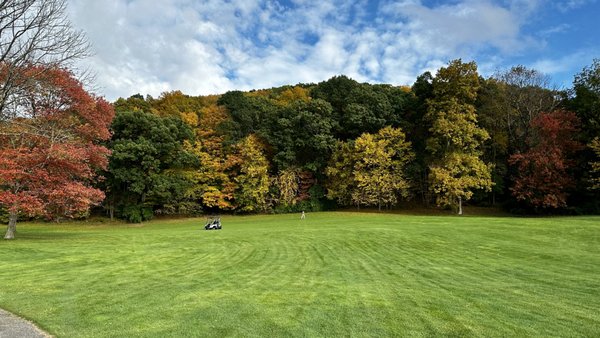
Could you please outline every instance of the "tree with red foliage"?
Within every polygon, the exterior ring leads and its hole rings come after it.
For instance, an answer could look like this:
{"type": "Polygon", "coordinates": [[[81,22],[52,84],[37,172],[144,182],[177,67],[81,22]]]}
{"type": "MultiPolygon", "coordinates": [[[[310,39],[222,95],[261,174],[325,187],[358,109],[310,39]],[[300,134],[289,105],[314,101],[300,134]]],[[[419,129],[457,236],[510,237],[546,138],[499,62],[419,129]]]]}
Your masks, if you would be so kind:
{"type": "Polygon", "coordinates": [[[568,190],[575,186],[575,179],[570,175],[570,171],[575,163],[572,156],[582,148],[582,144],[577,141],[575,135],[579,130],[580,122],[575,113],[559,110],[548,113],[541,113],[531,121],[532,133],[527,141],[528,148],[526,152],[512,155],[509,159],[509,164],[515,167],[517,173],[511,190],[513,195],[517,200],[522,201],[535,208],[561,208],[567,206],[568,190]]]}
{"type": "MultiPolygon", "coordinates": [[[[57,68],[43,69],[39,66],[30,66],[19,69],[23,78],[27,78],[29,83],[21,97],[11,108],[14,112],[11,118],[0,120],[0,205],[9,212],[9,225],[4,239],[13,239],[15,234],[18,215],[39,216],[57,220],[64,217],[77,217],[86,214],[91,205],[101,203],[105,193],[92,187],[98,169],[106,169],[109,150],[98,143],[110,138],[109,126],[114,116],[113,107],[102,98],[96,97],[85,91],[81,83],[68,70],[57,68]]],[[[4,73],[0,67],[0,75],[4,73]]]]}

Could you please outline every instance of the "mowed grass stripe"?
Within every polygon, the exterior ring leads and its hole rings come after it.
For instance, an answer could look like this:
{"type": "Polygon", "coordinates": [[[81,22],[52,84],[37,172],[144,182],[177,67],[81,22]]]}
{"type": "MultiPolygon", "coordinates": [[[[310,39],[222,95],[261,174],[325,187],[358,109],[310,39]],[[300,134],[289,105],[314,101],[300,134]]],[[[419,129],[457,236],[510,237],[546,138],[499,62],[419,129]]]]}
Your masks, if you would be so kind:
{"type": "Polygon", "coordinates": [[[223,217],[224,230],[218,231],[201,231],[203,219],[156,221],[139,226],[89,224],[26,224],[19,228],[18,241],[0,243],[0,284],[0,306],[29,318],[58,337],[257,336],[419,336],[442,335],[475,336],[598,336],[600,332],[600,287],[600,217],[542,218],[419,216],[366,213],[338,212],[309,214],[306,220],[300,221],[298,215],[223,217]]]}

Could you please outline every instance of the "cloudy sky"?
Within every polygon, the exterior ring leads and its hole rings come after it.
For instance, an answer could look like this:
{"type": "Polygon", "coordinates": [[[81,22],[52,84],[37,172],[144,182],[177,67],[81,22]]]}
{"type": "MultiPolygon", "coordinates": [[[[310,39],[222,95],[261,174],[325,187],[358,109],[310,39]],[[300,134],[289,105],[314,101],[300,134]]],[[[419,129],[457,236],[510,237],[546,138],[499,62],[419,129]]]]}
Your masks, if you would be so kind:
{"type": "Polygon", "coordinates": [[[88,67],[96,73],[98,92],[110,100],[138,93],[156,96],[165,91],[180,90],[191,95],[223,93],[233,89],[247,90],[291,84],[323,81],[335,75],[344,74],[362,82],[410,85],[418,75],[427,70],[434,71],[451,59],[476,60],[481,74],[490,76],[497,70],[520,64],[537,69],[551,76],[556,85],[569,87],[574,75],[600,55],[600,0],[426,0],[106,0],[69,0],[69,10],[74,26],[85,31],[94,48],[94,56],[84,61],[80,67],[88,67]]]}

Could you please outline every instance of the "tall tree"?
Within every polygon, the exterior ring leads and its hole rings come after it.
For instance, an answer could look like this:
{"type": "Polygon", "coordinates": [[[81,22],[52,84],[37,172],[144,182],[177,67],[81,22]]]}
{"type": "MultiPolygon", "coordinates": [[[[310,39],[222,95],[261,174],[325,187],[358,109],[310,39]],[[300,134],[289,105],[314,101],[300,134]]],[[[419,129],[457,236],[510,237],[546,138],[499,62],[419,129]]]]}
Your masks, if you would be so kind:
{"type": "Polygon", "coordinates": [[[490,137],[484,144],[484,160],[493,164],[492,171],[492,179],[494,184],[492,188],[491,199],[491,204],[495,205],[498,199],[506,198],[508,194],[507,186],[509,139],[509,129],[507,123],[507,115],[508,105],[505,84],[494,78],[480,79],[480,87],[477,98],[476,108],[480,125],[489,133],[490,137]]]}
{"type": "MultiPolygon", "coordinates": [[[[531,133],[531,121],[543,112],[552,111],[560,104],[560,92],[552,88],[549,77],[534,69],[530,69],[523,66],[516,66],[505,71],[499,72],[487,79],[480,78],[480,89],[477,96],[476,107],[480,124],[491,136],[484,144],[484,153],[483,158],[493,164],[492,177],[494,183],[491,196],[491,203],[496,203],[497,198],[505,202],[510,201],[513,197],[510,189],[514,183],[512,179],[518,173],[518,169],[508,163],[510,155],[523,153],[528,151],[528,145],[527,141],[531,133]]],[[[483,198],[483,194],[478,197],[483,198]]]]}
{"type": "Polygon", "coordinates": [[[496,118],[505,124],[509,140],[509,153],[512,154],[522,152],[526,150],[526,141],[529,136],[531,122],[538,115],[543,112],[547,112],[555,110],[560,103],[558,95],[558,91],[551,87],[550,78],[546,75],[536,70],[519,65],[508,70],[494,75],[494,77],[500,85],[501,98],[493,104],[502,104],[502,114],[496,118]]]}
{"type": "Polygon", "coordinates": [[[477,67],[474,62],[464,63],[459,59],[450,62],[448,66],[440,69],[433,80],[433,98],[428,101],[428,112],[426,118],[431,122],[430,137],[427,141],[427,148],[431,155],[431,163],[429,167],[429,177],[432,191],[436,194],[437,204],[457,207],[458,213],[462,215],[462,202],[471,198],[474,189],[481,189],[490,190],[492,185],[490,171],[490,167],[480,159],[482,143],[489,137],[488,133],[477,125],[477,117],[474,105],[479,87],[479,78],[477,72],[477,67]]]}
{"type": "Polygon", "coordinates": [[[580,73],[575,76],[572,95],[568,103],[568,107],[576,113],[581,122],[581,131],[578,135],[580,140],[588,146],[580,154],[578,163],[576,167],[580,170],[576,175],[579,177],[577,191],[573,196],[577,196],[580,204],[586,212],[600,212],[600,193],[598,177],[598,140],[600,136],[600,59],[595,59],[591,65],[584,68],[580,73]]]}
{"type": "Polygon", "coordinates": [[[28,91],[19,102],[18,108],[19,116],[0,121],[0,204],[8,210],[10,215],[9,223],[5,238],[10,239],[14,238],[17,220],[20,214],[34,216],[42,215],[51,219],[59,219],[63,217],[77,217],[85,214],[91,205],[98,204],[104,198],[104,194],[92,186],[96,176],[96,170],[106,168],[108,151],[100,142],[111,137],[108,127],[114,115],[112,107],[105,101],[86,92],[80,82],[76,80],[70,72],[56,68],[42,70],[35,66],[31,66],[19,70],[25,74],[18,75],[37,85],[27,87],[28,91]]]}
{"type": "Polygon", "coordinates": [[[576,112],[582,124],[582,129],[587,143],[599,135],[600,135],[600,59],[595,59],[591,65],[584,68],[580,73],[576,75],[573,85],[574,96],[569,105],[571,109],[576,112]]]}
{"type": "Polygon", "coordinates": [[[407,122],[406,132],[408,140],[412,143],[412,146],[415,153],[415,161],[412,162],[407,169],[413,183],[412,187],[414,194],[421,197],[421,200],[424,205],[429,205],[431,199],[428,178],[429,153],[426,148],[426,141],[429,137],[429,130],[431,127],[431,122],[426,118],[427,112],[427,101],[433,98],[433,77],[430,72],[426,72],[418,76],[411,89],[412,96],[409,108],[409,113],[406,118],[407,122]]]}
{"type": "Polygon", "coordinates": [[[310,99],[309,91],[301,86],[293,86],[295,87],[290,87],[283,90],[272,101],[277,105],[282,106],[286,106],[296,101],[301,101],[308,102],[310,99]]]}
{"type": "Polygon", "coordinates": [[[178,117],[184,114],[199,113],[203,107],[203,103],[201,97],[193,97],[182,93],[181,91],[177,90],[178,91],[164,92],[156,99],[152,101],[152,107],[155,113],[161,116],[167,116],[178,117]]]}

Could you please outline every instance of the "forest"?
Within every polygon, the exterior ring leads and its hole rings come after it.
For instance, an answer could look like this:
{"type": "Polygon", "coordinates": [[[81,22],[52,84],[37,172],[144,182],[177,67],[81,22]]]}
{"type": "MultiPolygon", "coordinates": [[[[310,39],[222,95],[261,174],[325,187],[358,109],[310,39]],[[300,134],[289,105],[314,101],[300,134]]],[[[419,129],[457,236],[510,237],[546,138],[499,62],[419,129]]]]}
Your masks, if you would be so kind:
{"type": "Polygon", "coordinates": [[[155,214],[184,214],[230,212],[246,213],[311,211],[340,207],[365,207],[392,208],[404,203],[451,208],[461,213],[461,203],[501,206],[512,212],[527,213],[590,213],[599,211],[598,178],[600,91],[600,64],[598,60],[575,77],[573,90],[551,89],[548,78],[537,71],[519,66],[485,79],[478,74],[476,63],[453,60],[434,75],[427,72],[418,77],[412,87],[359,83],[345,76],[337,76],[317,84],[302,84],[247,92],[231,91],[219,96],[189,96],[177,91],[164,93],[156,99],[137,95],[114,102],[116,115],[111,127],[113,137],[107,145],[112,153],[102,188],[108,195],[103,205],[112,215],[134,221],[149,219],[155,214]]]}
{"type": "Polygon", "coordinates": [[[478,73],[476,62],[450,61],[434,74],[426,72],[417,77],[412,87],[362,83],[342,75],[314,84],[299,84],[267,89],[227,92],[221,95],[193,96],[177,91],[166,92],[155,98],[138,94],[109,103],[85,91],[82,85],[66,69],[43,73],[42,85],[31,89],[28,108],[4,121],[0,154],[0,200],[5,216],[44,217],[50,220],[86,217],[90,211],[138,223],[159,215],[187,215],[229,213],[280,213],[345,208],[375,208],[379,210],[416,207],[443,208],[461,214],[463,204],[500,207],[511,213],[528,214],[579,214],[600,212],[600,60],[596,60],[574,77],[572,89],[553,89],[547,75],[520,65],[485,78],[478,73]]]}

